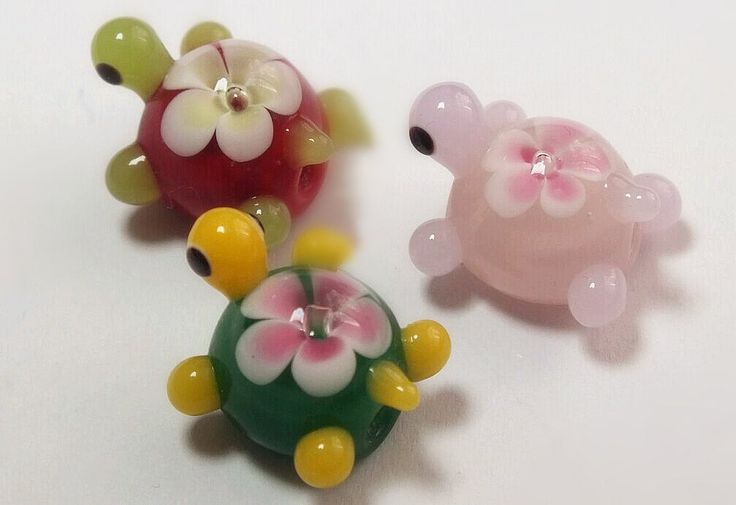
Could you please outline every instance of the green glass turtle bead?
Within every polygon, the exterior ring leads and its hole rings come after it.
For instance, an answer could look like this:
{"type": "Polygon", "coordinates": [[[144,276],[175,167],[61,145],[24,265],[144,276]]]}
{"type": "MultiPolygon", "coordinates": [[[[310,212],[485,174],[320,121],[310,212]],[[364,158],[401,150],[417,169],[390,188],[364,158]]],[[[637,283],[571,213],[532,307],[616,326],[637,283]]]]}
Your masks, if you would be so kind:
{"type": "MultiPolygon", "coordinates": [[[[362,297],[374,304],[384,315],[389,328],[387,349],[381,355],[370,358],[355,353],[355,370],[348,384],[335,394],[324,396],[314,396],[304,391],[295,380],[291,367],[287,367],[273,382],[261,385],[254,383],[243,374],[242,363],[238,363],[238,344],[249,329],[259,322],[243,315],[243,302],[231,302],[223,314],[215,331],[209,351],[219,389],[222,411],[238,425],[254,441],[278,453],[292,456],[298,442],[305,434],[325,426],[340,426],[349,432],[354,441],[356,458],[365,457],[378,447],[392,428],[400,413],[397,409],[379,404],[365,393],[370,368],[375,362],[384,360],[395,364],[406,373],[406,364],[401,342],[401,330],[392,312],[373,290],[342,273],[335,273],[305,268],[290,267],[270,276],[278,278],[296,276],[304,287],[308,306],[293,308],[296,313],[307,312],[310,305],[324,300],[316,300],[311,282],[313,273],[343,278],[363,288],[362,297]]],[[[323,346],[326,338],[324,325],[316,323],[313,338],[305,335],[304,344],[310,338],[321,340],[323,346]]],[[[325,374],[324,381],[336,380],[332,374],[325,374]]],[[[305,350],[303,345],[297,352],[305,350]]]]}

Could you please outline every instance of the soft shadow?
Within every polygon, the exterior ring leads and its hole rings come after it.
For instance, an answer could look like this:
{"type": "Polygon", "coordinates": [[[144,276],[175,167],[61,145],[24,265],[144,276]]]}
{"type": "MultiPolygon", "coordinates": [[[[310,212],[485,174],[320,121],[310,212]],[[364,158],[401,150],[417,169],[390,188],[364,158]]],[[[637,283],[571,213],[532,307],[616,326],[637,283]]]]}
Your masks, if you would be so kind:
{"type": "Polygon", "coordinates": [[[643,236],[639,257],[627,274],[628,300],[625,312],[618,320],[603,328],[591,329],[584,328],[577,323],[566,306],[554,306],[529,303],[514,299],[489,287],[464,268],[459,268],[446,276],[430,279],[426,287],[427,294],[432,303],[449,310],[461,310],[476,300],[480,300],[514,318],[532,325],[545,328],[574,330],[580,334],[581,342],[587,354],[596,360],[611,365],[625,364],[634,360],[640,351],[642,341],[639,328],[640,315],[653,307],[662,306],[686,311],[689,303],[687,292],[682,286],[662,272],[658,262],[661,257],[681,253],[687,250],[693,243],[692,231],[686,222],[681,221],[666,231],[643,236]]]}
{"type": "Polygon", "coordinates": [[[639,323],[641,316],[653,307],[664,306],[671,310],[686,311],[690,303],[688,294],[681,284],[664,273],[660,266],[660,257],[684,252],[692,245],[693,239],[692,232],[687,224],[681,221],[670,229],[665,231],[643,236],[639,256],[627,274],[628,294],[627,306],[623,316],[604,328],[592,329],[581,328],[582,342],[585,351],[596,360],[611,365],[622,365],[634,361],[641,349],[643,342],[640,334],[639,323]]]}
{"type": "Polygon", "coordinates": [[[254,462],[257,467],[286,484],[292,486],[304,486],[296,474],[293,467],[292,458],[272,452],[253,442],[220,412],[197,418],[191,424],[187,440],[190,448],[203,457],[212,458],[222,457],[232,453],[238,453],[254,462]]]}
{"type": "Polygon", "coordinates": [[[441,435],[444,430],[461,426],[468,418],[468,403],[465,394],[460,390],[453,387],[447,387],[424,397],[418,409],[414,412],[402,414],[393,431],[380,447],[369,457],[356,463],[353,473],[345,483],[333,489],[325,490],[312,490],[315,505],[367,505],[371,503],[373,494],[378,490],[390,488],[392,484],[410,481],[418,482],[427,489],[437,489],[445,486],[448,481],[445,465],[446,461],[436,460],[429,455],[425,443],[428,438],[441,435]]]}
{"type": "Polygon", "coordinates": [[[392,432],[378,449],[366,459],[357,461],[352,474],[346,482],[336,488],[328,490],[313,490],[301,481],[294,470],[292,458],[276,454],[256,444],[249,439],[220,412],[194,419],[187,435],[188,446],[198,454],[207,458],[219,458],[236,452],[251,460],[259,468],[290,486],[298,487],[313,494],[315,504],[321,505],[352,504],[369,504],[373,489],[387,487],[390,482],[412,480],[431,488],[443,486],[447,479],[440,464],[428,456],[424,444],[425,439],[450,428],[460,426],[468,419],[468,402],[464,392],[453,387],[448,387],[426,395],[418,409],[414,412],[402,414],[392,432]]]}
{"type": "Polygon", "coordinates": [[[172,209],[167,208],[161,202],[136,208],[129,216],[126,227],[126,234],[136,242],[151,244],[179,240],[184,241],[193,223],[191,219],[172,209]]]}
{"type": "Polygon", "coordinates": [[[478,299],[518,320],[537,326],[563,329],[577,327],[578,325],[565,306],[546,305],[524,302],[510,297],[490,287],[481,281],[466,269],[461,267],[445,276],[430,279],[427,285],[427,293],[432,303],[449,310],[458,310],[466,307],[472,302],[478,299]]]}

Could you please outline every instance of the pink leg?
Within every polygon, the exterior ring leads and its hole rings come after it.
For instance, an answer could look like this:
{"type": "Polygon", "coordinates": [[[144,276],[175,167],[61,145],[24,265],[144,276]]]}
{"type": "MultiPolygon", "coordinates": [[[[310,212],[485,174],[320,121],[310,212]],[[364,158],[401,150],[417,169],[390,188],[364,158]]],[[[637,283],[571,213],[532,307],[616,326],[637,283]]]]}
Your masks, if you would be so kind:
{"type": "Polygon", "coordinates": [[[627,292],[626,278],[621,269],[611,264],[597,264],[586,269],[577,275],[570,284],[568,292],[568,303],[571,313],[581,325],[592,328],[605,326],[620,316],[625,309],[627,292]]]}
{"type": "Polygon", "coordinates": [[[460,265],[462,261],[462,251],[459,239],[453,224],[448,219],[435,219],[426,222],[418,227],[410,239],[409,250],[412,261],[421,272],[434,277],[441,276],[449,273],[460,265]]]}
{"type": "Polygon", "coordinates": [[[492,135],[504,128],[512,124],[526,119],[526,115],[520,106],[510,101],[497,101],[489,104],[485,107],[484,112],[486,123],[492,135]]]}
{"type": "Polygon", "coordinates": [[[650,189],[657,194],[660,203],[659,212],[655,218],[641,224],[641,230],[645,232],[655,232],[664,230],[675,224],[679,219],[681,212],[681,198],[679,192],[674,184],[663,176],[656,174],[640,174],[634,177],[634,182],[639,185],[650,189]]]}

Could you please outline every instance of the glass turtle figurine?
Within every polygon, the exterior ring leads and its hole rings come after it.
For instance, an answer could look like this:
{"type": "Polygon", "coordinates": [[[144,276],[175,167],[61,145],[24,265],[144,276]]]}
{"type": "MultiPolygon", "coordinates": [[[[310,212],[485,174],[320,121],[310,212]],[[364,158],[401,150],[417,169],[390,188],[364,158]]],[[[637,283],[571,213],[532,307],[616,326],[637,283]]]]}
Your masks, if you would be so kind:
{"type": "Polygon", "coordinates": [[[184,37],[181,47],[182,57],[175,62],[150,26],[135,18],[117,18],[98,29],[92,43],[92,59],[99,76],[109,83],[129,87],[146,102],[136,142],[117,153],[108,165],[105,182],[113,196],[126,203],[141,205],[161,200],[167,205],[195,218],[210,208],[227,206],[272,213],[298,215],[308,206],[320,189],[328,160],[337,147],[368,142],[368,132],[351,97],[340,89],[330,89],[317,94],[297,69],[282,56],[267,47],[251,42],[233,39],[226,27],[210,22],[195,25],[184,37]]]}
{"type": "Polygon", "coordinates": [[[494,102],[484,108],[470,89],[459,83],[442,83],[429,88],[417,98],[411,111],[409,137],[416,149],[445,165],[455,177],[445,217],[422,224],[410,239],[410,255],[417,268],[433,277],[449,273],[462,263],[483,282],[514,298],[536,303],[568,305],[573,316],[585,327],[602,327],[618,317],[625,309],[627,286],[624,272],[636,260],[642,234],[668,228],[680,218],[681,202],[676,186],[662,176],[651,174],[632,175],[626,163],[602,137],[584,125],[560,118],[527,118],[519,106],[510,102],[494,102]]]}
{"type": "Polygon", "coordinates": [[[297,474],[309,485],[320,488],[336,486],[351,474],[355,458],[367,456],[384,440],[401,412],[417,408],[420,396],[414,383],[434,375],[444,366],[450,354],[450,340],[444,328],[434,321],[418,321],[401,329],[390,309],[372,289],[337,268],[348,256],[351,244],[342,236],[318,229],[306,232],[295,240],[292,266],[268,272],[266,246],[262,230],[255,218],[236,209],[218,208],[204,213],[194,224],[188,240],[187,258],[194,271],[231,299],[212,337],[209,354],[185,360],[172,371],[168,383],[168,398],[180,412],[197,416],[219,409],[257,443],[280,454],[292,455],[297,474]]]}

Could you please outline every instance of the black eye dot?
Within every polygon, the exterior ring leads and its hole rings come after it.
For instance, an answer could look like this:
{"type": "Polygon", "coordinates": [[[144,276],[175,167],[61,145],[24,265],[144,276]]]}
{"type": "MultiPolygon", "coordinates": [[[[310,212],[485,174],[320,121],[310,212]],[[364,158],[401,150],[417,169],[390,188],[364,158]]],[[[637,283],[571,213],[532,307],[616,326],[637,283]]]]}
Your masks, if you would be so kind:
{"type": "Polygon", "coordinates": [[[416,149],[421,153],[425,155],[431,155],[434,151],[434,143],[432,138],[426,130],[416,126],[410,128],[409,135],[411,142],[416,149]]]}
{"type": "Polygon", "coordinates": [[[122,78],[118,70],[112,66],[108,64],[104,63],[100,63],[95,67],[98,74],[103,80],[109,83],[114,85],[118,85],[122,83],[122,78]]]}
{"type": "Polygon", "coordinates": [[[258,224],[263,232],[265,233],[265,228],[261,221],[260,220],[256,215],[252,213],[248,213],[258,224]]]}
{"type": "Polygon", "coordinates": [[[189,265],[196,274],[203,277],[207,277],[211,275],[211,267],[206,257],[199,249],[193,247],[189,247],[186,254],[189,265]]]}

